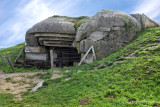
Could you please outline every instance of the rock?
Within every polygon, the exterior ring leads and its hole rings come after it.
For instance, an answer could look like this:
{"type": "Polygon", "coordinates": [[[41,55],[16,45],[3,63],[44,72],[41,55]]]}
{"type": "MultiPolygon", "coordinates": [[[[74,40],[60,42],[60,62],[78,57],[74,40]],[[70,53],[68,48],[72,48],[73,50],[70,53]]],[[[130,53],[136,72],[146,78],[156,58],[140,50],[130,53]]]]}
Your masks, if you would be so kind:
{"type": "Polygon", "coordinates": [[[55,79],[58,78],[63,77],[63,74],[59,71],[54,71],[53,70],[51,79],[55,79]]]}
{"type": "Polygon", "coordinates": [[[69,70],[64,71],[67,73],[72,72],[69,70]]]}
{"type": "Polygon", "coordinates": [[[81,73],[83,71],[78,70],[77,73],[81,73]]]}
{"type": "Polygon", "coordinates": [[[71,79],[71,77],[68,77],[64,80],[67,81],[71,79]]]}

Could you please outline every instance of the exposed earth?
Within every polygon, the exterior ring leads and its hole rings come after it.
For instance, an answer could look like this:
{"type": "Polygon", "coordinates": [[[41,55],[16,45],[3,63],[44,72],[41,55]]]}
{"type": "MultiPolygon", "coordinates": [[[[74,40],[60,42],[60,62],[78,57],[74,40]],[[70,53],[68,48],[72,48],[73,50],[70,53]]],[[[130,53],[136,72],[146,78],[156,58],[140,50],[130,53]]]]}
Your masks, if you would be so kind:
{"type": "MultiPolygon", "coordinates": [[[[14,73],[6,74],[2,71],[0,69],[0,93],[10,93],[14,95],[15,96],[14,99],[17,100],[22,100],[22,93],[26,92],[26,91],[30,90],[36,86],[37,84],[38,83],[42,81],[43,80],[39,77],[43,74],[45,74],[45,72],[34,72],[18,73],[14,73]]],[[[53,71],[51,78],[51,79],[55,79],[58,78],[63,77],[63,74],[59,71],[53,71]]],[[[71,78],[66,78],[66,80],[68,80],[71,78]]]]}
{"type": "Polygon", "coordinates": [[[41,81],[43,80],[40,78],[40,74],[44,73],[42,72],[35,72],[19,73],[12,73],[8,74],[2,73],[4,72],[0,70],[0,93],[10,93],[14,95],[16,97],[13,99],[18,100],[22,100],[22,96],[21,98],[22,93],[27,91],[28,90],[32,89],[35,85],[41,81]]]}

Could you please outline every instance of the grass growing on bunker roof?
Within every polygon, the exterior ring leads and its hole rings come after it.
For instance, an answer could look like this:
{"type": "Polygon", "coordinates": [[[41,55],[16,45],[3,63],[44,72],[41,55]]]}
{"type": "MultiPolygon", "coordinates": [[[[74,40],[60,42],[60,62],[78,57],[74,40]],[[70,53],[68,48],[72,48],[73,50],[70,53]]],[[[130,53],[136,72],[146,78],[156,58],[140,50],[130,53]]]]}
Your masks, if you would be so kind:
{"type": "Polygon", "coordinates": [[[75,23],[75,29],[77,30],[80,26],[81,24],[85,22],[86,19],[88,19],[88,17],[84,17],[80,19],[75,23]]]}
{"type": "MultiPolygon", "coordinates": [[[[66,107],[75,106],[79,106],[83,105],[91,107],[93,106],[97,107],[100,106],[107,107],[105,106],[112,107],[136,107],[134,106],[148,107],[159,106],[160,104],[160,44],[159,46],[160,40],[160,28],[158,27],[156,28],[151,28],[144,31],[140,33],[137,39],[123,48],[111,54],[105,58],[101,60],[85,65],[72,67],[60,69],[55,68],[50,70],[49,72],[56,70],[60,70],[64,75],[64,77],[53,80],[46,80],[43,87],[36,92],[32,93],[25,93],[23,101],[14,102],[9,96],[6,100],[6,106],[68,106],[66,107]],[[134,53],[134,57],[130,58],[127,57],[134,53]],[[113,64],[117,61],[123,61],[120,63],[113,64]],[[69,76],[70,80],[66,80],[69,76]]],[[[0,99],[0,104],[3,103],[0,99]]]]}
{"type": "Polygon", "coordinates": [[[75,23],[75,28],[77,31],[78,27],[80,27],[80,25],[84,22],[85,22],[86,19],[88,19],[88,16],[83,16],[77,17],[73,17],[63,16],[55,15],[51,17],[60,17],[64,18],[62,17],[69,19],[73,19],[77,20],[73,23],[75,23]]]}

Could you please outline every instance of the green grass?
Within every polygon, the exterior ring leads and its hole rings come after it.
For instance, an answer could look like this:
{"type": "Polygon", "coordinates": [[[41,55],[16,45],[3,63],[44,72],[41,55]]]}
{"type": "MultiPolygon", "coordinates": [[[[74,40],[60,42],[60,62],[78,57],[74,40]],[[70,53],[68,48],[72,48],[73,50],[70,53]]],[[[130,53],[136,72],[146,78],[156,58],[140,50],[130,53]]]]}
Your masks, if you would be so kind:
{"type": "MultiPolygon", "coordinates": [[[[0,69],[2,70],[6,73],[17,72],[32,72],[43,71],[47,71],[45,70],[41,70],[37,68],[34,67],[30,68],[22,68],[24,67],[19,68],[15,67],[15,69],[14,67],[15,71],[12,70],[6,58],[6,56],[9,56],[13,64],[15,60],[21,50],[25,47],[25,43],[20,43],[22,44],[19,44],[15,46],[7,48],[1,49],[0,48],[0,53],[3,57],[5,61],[5,63],[8,65],[3,65],[1,58],[0,61],[0,69]]],[[[19,58],[22,59],[22,57],[19,58]]]]}
{"type": "Polygon", "coordinates": [[[89,17],[83,17],[79,19],[75,24],[75,28],[78,29],[83,22],[84,24],[85,20],[89,17]]]}
{"type": "MultiPolygon", "coordinates": [[[[71,107],[80,106],[78,102],[82,99],[87,98],[93,99],[85,106],[93,107],[91,106],[98,107],[152,107],[153,105],[160,104],[160,45],[154,49],[146,49],[148,48],[154,45],[154,43],[160,43],[160,27],[155,28],[151,28],[144,31],[139,34],[138,38],[131,43],[124,47],[125,48],[120,49],[106,57],[101,60],[85,65],[72,67],[60,69],[57,68],[51,69],[47,72],[51,72],[54,70],[60,70],[64,75],[64,77],[53,80],[46,79],[44,86],[40,88],[37,92],[31,93],[25,93],[22,101],[13,101],[11,96],[7,97],[4,104],[3,103],[4,100],[0,100],[0,105],[13,106],[38,106],[36,107],[43,106],[53,106],[58,107],[64,106],[71,107]],[[125,57],[134,52],[137,57],[126,60],[125,57]],[[126,61],[116,64],[112,63],[116,61],[121,61],[124,60],[126,61]],[[114,96],[114,98],[105,98],[110,95],[114,96]],[[69,77],[71,77],[71,79],[67,81],[64,79],[69,77]],[[148,51],[143,52],[144,48],[148,51]],[[65,72],[66,70],[71,72],[65,72]],[[129,101],[133,101],[132,103],[129,101]]],[[[0,94],[0,99],[3,99],[3,95],[0,94]]]]}
{"type": "Polygon", "coordinates": [[[80,25],[89,17],[87,16],[83,16],[77,17],[73,17],[63,16],[55,15],[51,17],[63,17],[69,19],[73,19],[77,20],[73,23],[75,23],[75,28],[77,31],[78,27],[80,27],[80,25]]]}
{"type": "MultiPolygon", "coordinates": [[[[11,60],[15,60],[19,52],[24,48],[25,44],[26,43],[23,43],[19,44],[15,46],[8,48],[0,49],[0,54],[4,56],[8,56],[6,55],[10,56],[11,60]]],[[[1,60],[0,59],[0,64],[2,64],[1,60]]]]}
{"type": "Polygon", "coordinates": [[[14,103],[13,98],[14,98],[13,95],[9,94],[1,94],[0,92],[0,107],[6,106],[6,105],[14,103]]]}

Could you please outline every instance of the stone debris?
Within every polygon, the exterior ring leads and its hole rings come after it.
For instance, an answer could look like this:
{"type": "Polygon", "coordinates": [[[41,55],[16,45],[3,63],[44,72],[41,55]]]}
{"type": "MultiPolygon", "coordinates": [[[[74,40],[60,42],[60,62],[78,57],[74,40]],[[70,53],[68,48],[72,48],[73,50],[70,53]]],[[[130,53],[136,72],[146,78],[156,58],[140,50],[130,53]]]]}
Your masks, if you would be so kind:
{"type": "Polygon", "coordinates": [[[65,79],[67,81],[71,79],[71,77],[69,77],[65,79]]]}
{"type": "Polygon", "coordinates": [[[63,77],[63,74],[59,71],[53,71],[52,74],[51,79],[55,79],[58,78],[63,77]]]}
{"type": "Polygon", "coordinates": [[[121,61],[116,61],[112,64],[116,64],[121,63],[127,60],[123,60],[121,61]]]}
{"type": "Polygon", "coordinates": [[[83,71],[78,70],[77,73],[81,73],[83,71]]]}
{"type": "Polygon", "coordinates": [[[68,73],[72,71],[67,70],[64,72],[68,73]]]}
{"type": "Polygon", "coordinates": [[[43,80],[37,84],[30,92],[32,92],[37,91],[37,89],[43,86],[44,80],[43,80]]]}
{"type": "Polygon", "coordinates": [[[127,59],[136,57],[135,52],[134,52],[129,55],[125,57],[127,59]]]}

